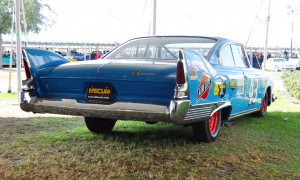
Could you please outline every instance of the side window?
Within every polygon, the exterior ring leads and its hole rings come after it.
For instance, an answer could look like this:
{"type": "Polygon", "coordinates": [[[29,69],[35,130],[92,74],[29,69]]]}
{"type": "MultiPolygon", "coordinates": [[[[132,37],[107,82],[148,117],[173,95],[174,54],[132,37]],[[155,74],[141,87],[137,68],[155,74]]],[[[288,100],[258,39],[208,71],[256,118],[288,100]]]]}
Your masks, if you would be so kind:
{"type": "MultiPolygon", "coordinates": [[[[163,59],[176,59],[176,56],[169,51],[167,51],[167,49],[163,47],[159,48],[161,49],[160,52],[160,58],[163,59]]],[[[178,51],[177,52],[178,54],[178,51]]]]}
{"type": "Polygon", "coordinates": [[[196,52],[192,50],[184,50],[185,54],[185,56],[190,62],[191,66],[192,66],[198,70],[202,70],[208,74],[212,74],[213,75],[215,74],[215,70],[214,69],[211,65],[200,52],[196,52]]]}
{"type": "Polygon", "coordinates": [[[137,51],[138,47],[135,45],[136,46],[131,46],[126,48],[120,52],[115,55],[115,58],[131,58],[135,56],[136,56],[137,51]]]}
{"type": "Polygon", "coordinates": [[[242,48],[240,45],[231,45],[233,55],[236,67],[248,67],[248,65],[246,57],[242,48]]]}
{"type": "Polygon", "coordinates": [[[147,46],[145,45],[138,45],[137,47],[136,54],[130,58],[136,57],[137,58],[143,58],[145,55],[147,48],[147,46]]]}
{"type": "Polygon", "coordinates": [[[235,65],[231,49],[230,45],[227,45],[223,47],[220,54],[220,63],[222,66],[226,66],[235,67],[235,65]]]}
{"type": "Polygon", "coordinates": [[[146,51],[143,56],[139,57],[142,58],[148,58],[152,59],[156,58],[157,54],[157,47],[152,45],[148,45],[146,49],[146,51]]]}

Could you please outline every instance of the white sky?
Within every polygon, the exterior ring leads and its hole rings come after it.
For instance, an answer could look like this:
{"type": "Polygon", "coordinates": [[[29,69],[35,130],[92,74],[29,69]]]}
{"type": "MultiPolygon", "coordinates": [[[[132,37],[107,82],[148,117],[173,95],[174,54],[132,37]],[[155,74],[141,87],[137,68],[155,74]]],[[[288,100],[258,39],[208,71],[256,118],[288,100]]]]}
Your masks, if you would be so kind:
{"type": "MultiPolygon", "coordinates": [[[[86,0],[82,1],[68,0],[48,0],[47,2],[56,14],[51,16],[56,22],[51,28],[38,34],[34,34],[29,35],[29,41],[42,41],[95,42],[122,42],[134,37],[149,35],[149,20],[152,16],[152,0],[86,0]],[[145,3],[147,6],[144,12],[145,3]]],[[[218,36],[236,40],[245,44],[253,24],[253,31],[248,46],[258,46],[263,47],[265,42],[266,28],[266,22],[268,6],[268,0],[157,0],[157,35],[191,35],[218,36]],[[260,6],[262,6],[255,23],[253,23],[260,6]]],[[[291,16],[288,15],[288,5],[294,4],[298,10],[298,15],[294,17],[294,34],[293,39],[294,43],[293,47],[300,47],[300,0],[271,0],[271,18],[269,34],[269,46],[274,47],[290,47],[291,35],[291,16]]]]}

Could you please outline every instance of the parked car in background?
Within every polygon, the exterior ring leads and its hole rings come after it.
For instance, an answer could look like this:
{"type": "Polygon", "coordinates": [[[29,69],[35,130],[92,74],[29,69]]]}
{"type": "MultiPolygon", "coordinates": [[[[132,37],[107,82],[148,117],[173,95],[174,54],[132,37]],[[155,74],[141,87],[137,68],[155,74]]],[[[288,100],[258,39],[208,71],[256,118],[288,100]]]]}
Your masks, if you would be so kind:
{"type": "Polygon", "coordinates": [[[84,61],[85,59],[85,55],[81,53],[77,52],[73,53],[73,59],[75,59],[77,61],[84,61]]]}
{"type": "MultiPolygon", "coordinates": [[[[2,56],[2,67],[9,67],[10,65],[10,60],[11,56],[9,51],[8,53],[7,50],[2,56]]],[[[12,67],[16,67],[16,54],[14,53],[12,57],[12,67]]]]}
{"type": "Polygon", "coordinates": [[[148,123],[162,122],[179,124],[186,126],[192,126],[195,139],[200,141],[211,142],[217,138],[221,124],[243,115],[252,113],[258,117],[265,116],[268,107],[272,101],[272,81],[269,74],[262,70],[252,68],[242,44],[223,38],[192,36],[153,36],[131,39],[110,52],[100,61],[88,61],[71,63],[60,56],[48,51],[37,49],[24,49],[25,70],[27,79],[23,81],[22,99],[20,106],[25,111],[37,113],[52,113],[84,116],[87,128],[94,133],[104,133],[112,131],[117,120],[131,120],[144,121],[148,123]]]}
{"type": "Polygon", "coordinates": [[[270,58],[268,59],[267,59],[265,63],[263,61],[262,66],[264,69],[264,65],[266,70],[273,70],[277,71],[288,70],[296,70],[296,63],[292,61],[289,61],[283,58],[270,58]]]}
{"type": "Polygon", "coordinates": [[[298,53],[296,53],[296,56],[292,58],[289,59],[289,61],[294,62],[292,63],[296,64],[296,70],[300,70],[300,54],[298,53]]]}
{"type": "Polygon", "coordinates": [[[80,61],[84,61],[85,59],[85,58],[84,54],[81,53],[74,50],[70,50],[72,51],[67,51],[65,56],[64,57],[70,61],[73,62],[80,61]]]}
{"type": "Polygon", "coordinates": [[[62,56],[66,56],[66,53],[65,52],[57,51],[53,51],[56,53],[62,56]]]}
{"type": "Polygon", "coordinates": [[[103,54],[103,52],[101,51],[92,51],[92,53],[90,55],[90,60],[96,60],[101,58],[103,54]]]}

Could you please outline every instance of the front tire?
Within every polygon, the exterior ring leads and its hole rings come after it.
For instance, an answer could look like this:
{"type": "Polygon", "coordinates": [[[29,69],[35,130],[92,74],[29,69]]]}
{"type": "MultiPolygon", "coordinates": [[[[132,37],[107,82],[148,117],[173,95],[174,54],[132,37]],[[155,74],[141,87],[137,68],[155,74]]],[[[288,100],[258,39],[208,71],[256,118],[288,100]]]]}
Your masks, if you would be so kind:
{"type": "Polygon", "coordinates": [[[198,141],[209,142],[213,142],[217,138],[219,131],[221,123],[221,113],[218,111],[216,111],[208,120],[204,121],[198,122],[192,125],[195,138],[198,141]]]}
{"type": "Polygon", "coordinates": [[[258,112],[257,111],[255,115],[258,117],[263,117],[265,116],[267,112],[267,108],[268,104],[267,101],[268,103],[268,95],[266,91],[265,94],[261,104],[260,110],[258,112]]]}
{"type": "Polygon", "coordinates": [[[85,122],[87,127],[91,132],[96,133],[106,133],[111,132],[116,122],[116,120],[115,119],[111,119],[95,118],[85,117],[85,122]]]}

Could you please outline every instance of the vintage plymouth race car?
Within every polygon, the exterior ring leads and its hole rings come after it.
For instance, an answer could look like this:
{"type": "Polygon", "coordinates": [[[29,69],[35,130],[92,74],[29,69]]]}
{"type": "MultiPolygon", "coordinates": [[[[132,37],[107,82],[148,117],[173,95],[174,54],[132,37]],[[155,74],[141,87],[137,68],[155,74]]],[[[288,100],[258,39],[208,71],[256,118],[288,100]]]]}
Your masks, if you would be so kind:
{"type": "Polygon", "coordinates": [[[265,116],[268,107],[272,101],[272,82],[267,72],[252,68],[244,49],[243,45],[228,39],[222,38],[191,36],[153,36],[132,39],[115,48],[102,59],[98,61],[70,62],[62,57],[49,51],[37,49],[24,49],[23,58],[26,75],[23,85],[20,107],[25,111],[37,113],[49,113],[84,116],[87,127],[93,133],[111,132],[117,120],[135,120],[149,122],[165,122],[192,126],[196,140],[210,142],[217,138],[221,123],[246,114],[252,113],[256,116],[265,116]]]}

